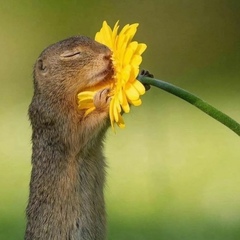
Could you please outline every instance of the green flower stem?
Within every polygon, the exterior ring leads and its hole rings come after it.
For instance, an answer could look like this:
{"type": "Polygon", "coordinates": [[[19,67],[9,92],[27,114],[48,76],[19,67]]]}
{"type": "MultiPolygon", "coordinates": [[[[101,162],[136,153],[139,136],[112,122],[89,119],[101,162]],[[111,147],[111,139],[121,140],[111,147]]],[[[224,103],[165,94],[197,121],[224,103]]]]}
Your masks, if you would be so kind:
{"type": "Polygon", "coordinates": [[[140,75],[139,74],[138,79],[141,83],[151,85],[157,87],[170,93],[188,102],[201,110],[207,114],[223,124],[240,136],[240,124],[233,119],[228,116],[212,106],[198,97],[187,91],[171,84],[167,82],[160,80],[144,76],[145,75],[140,75]]]}

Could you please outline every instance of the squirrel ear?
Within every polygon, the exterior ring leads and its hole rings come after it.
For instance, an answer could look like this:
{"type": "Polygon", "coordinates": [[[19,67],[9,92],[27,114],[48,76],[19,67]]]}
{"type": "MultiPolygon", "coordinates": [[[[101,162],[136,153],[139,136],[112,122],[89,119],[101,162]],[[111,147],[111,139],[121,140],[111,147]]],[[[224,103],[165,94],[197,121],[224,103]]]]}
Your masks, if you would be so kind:
{"type": "Polygon", "coordinates": [[[47,71],[47,67],[44,63],[42,59],[38,59],[37,66],[40,71],[44,73],[48,72],[47,71]]]}

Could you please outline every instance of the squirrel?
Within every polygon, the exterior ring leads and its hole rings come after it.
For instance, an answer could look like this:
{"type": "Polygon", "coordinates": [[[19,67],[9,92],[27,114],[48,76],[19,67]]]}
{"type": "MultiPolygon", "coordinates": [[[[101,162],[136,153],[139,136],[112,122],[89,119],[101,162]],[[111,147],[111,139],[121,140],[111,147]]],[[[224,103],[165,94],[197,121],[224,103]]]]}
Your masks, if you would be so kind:
{"type": "Polygon", "coordinates": [[[37,60],[34,67],[34,94],[29,109],[29,116],[32,127],[32,171],[31,175],[29,200],[27,208],[27,223],[25,235],[26,240],[40,239],[45,240],[68,240],[77,239],[90,240],[94,239],[103,240],[106,236],[106,222],[103,191],[105,179],[105,159],[102,152],[105,133],[110,124],[108,115],[109,105],[108,88],[98,91],[95,95],[93,101],[96,108],[94,112],[84,117],[84,112],[78,109],[77,100],[77,94],[87,88],[109,80],[113,74],[111,59],[111,51],[105,46],[85,36],[77,36],[61,41],[50,46],[43,51],[37,60]]]}
{"type": "MultiPolygon", "coordinates": [[[[111,60],[112,53],[109,48],[85,36],[76,36],[56,43],[48,47],[41,53],[34,66],[34,94],[29,109],[29,116],[32,128],[32,167],[29,199],[26,211],[27,223],[25,234],[25,240],[102,240],[106,239],[106,217],[103,191],[104,187],[106,162],[103,153],[103,144],[106,131],[110,125],[109,114],[109,105],[110,101],[108,84],[114,73],[111,60]],[[77,93],[100,84],[106,86],[95,94],[93,101],[96,109],[85,117],[84,112],[78,108],[77,93]]],[[[146,70],[140,74],[151,76],[146,70]]]]}

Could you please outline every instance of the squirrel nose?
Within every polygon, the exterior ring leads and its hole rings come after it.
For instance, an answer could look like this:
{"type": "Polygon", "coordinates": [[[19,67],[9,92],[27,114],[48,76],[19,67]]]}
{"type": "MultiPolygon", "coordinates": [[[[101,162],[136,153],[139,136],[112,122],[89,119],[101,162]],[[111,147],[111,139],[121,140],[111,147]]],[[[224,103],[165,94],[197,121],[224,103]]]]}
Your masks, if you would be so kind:
{"type": "Polygon", "coordinates": [[[110,51],[104,55],[103,58],[103,59],[108,61],[111,60],[112,54],[112,52],[110,51]]]}

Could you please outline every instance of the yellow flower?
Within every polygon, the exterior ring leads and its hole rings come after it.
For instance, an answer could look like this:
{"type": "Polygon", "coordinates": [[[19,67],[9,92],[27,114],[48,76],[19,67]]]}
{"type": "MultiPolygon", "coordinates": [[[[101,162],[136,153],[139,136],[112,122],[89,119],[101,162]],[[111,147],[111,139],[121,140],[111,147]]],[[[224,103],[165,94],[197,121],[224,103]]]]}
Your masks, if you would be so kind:
{"type": "MultiPolygon", "coordinates": [[[[136,106],[141,105],[140,95],[145,94],[145,87],[136,79],[139,72],[139,66],[142,61],[141,55],[146,49],[146,44],[136,42],[132,40],[137,30],[138,24],[125,25],[118,35],[119,26],[117,22],[112,30],[106,22],[105,20],[101,29],[95,36],[95,40],[109,47],[112,52],[112,60],[114,71],[113,82],[110,94],[111,98],[109,110],[109,114],[112,127],[114,127],[114,122],[121,128],[125,127],[125,125],[122,116],[122,112],[128,113],[130,110],[130,104],[136,106]]],[[[82,92],[78,94],[80,109],[87,109],[85,114],[88,114],[95,109],[92,103],[92,100],[95,93],[96,92],[89,91],[85,92],[82,92]]]]}

